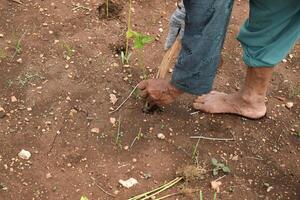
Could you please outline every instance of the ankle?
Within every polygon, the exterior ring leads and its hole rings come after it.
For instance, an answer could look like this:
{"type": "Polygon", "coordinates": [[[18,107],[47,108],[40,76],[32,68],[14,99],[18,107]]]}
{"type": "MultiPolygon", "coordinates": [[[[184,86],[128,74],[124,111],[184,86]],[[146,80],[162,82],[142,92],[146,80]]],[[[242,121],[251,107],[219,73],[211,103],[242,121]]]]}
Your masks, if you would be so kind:
{"type": "Polygon", "coordinates": [[[241,91],[239,95],[242,99],[245,102],[249,104],[264,104],[265,102],[265,96],[264,94],[260,94],[255,92],[243,91],[241,91]]]}

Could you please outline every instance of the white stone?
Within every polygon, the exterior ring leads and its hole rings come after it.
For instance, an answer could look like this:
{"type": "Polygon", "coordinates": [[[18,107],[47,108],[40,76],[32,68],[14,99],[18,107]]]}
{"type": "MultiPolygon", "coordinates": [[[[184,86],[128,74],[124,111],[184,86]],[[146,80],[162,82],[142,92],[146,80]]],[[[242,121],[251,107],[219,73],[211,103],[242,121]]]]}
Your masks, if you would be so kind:
{"type": "Polygon", "coordinates": [[[47,179],[53,178],[52,177],[51,173],[47,173],[46,176],[47,179]]]}
{"type": "Polygon", "coordinates": [[[92,133],[99,134],[100,133],[100,129],[98,128],[92,128],[91,131],[92,133]]]}
{"type": "Polygon", "coordinates": [[[30,152],[23,149],[18,153],[18,155],[19,157],[26,160],[30,159],[31,155],[31,153],[30,152]]]}
{"type": "Polygon", "coordinates": [[[162,140],[165,139],[165,135],[163,133],[159,133],[158,135],[157,133],[157,137],[162,140]]]}
{"type": "Polygon", "coordinates": [[[124,187],[129,189],[130,188],[139,183],[138,182],[136,179],[132,178],[131,178],[125,181],[121,179],[120,181],[119,179],[119,183],[124,187]]]}
{"type": "Polygon", "coordinates": [[[294,103],[292,102],[287,102],[286,105],[287,108],[290,109],[294,106],[294,103]]]}
{"type": "Polygon", "coordinates": [[[11,102],[13,102],[13,103],[18,101],[16,97],[15,96],[11,96],[11,102]]]}
{"type": "Polygon", "coordinates": [[[18,58],[20,59],[17,59],[17,63],[20,63],[21,65],[22,61],[22,58],[18,58]]]}
{"type": "Polygon", "coordinates": [[[115,125],[116,121],[116,118],[111,117],[110,119],[110,123],[113,125],[115,125]]]}

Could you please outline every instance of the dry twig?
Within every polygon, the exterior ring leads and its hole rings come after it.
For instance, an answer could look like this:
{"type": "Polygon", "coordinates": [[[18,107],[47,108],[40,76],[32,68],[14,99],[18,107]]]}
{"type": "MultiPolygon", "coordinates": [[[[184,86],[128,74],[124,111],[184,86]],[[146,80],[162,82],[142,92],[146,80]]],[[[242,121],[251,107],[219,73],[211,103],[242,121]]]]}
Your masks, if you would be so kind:
{"type": "Polygon", "coordinates": [[[212,137],[198,136],[192,136],[189,138],[194,139],[202,139],[206,140],[219,141],[233,141],[236,139],[232,138],[216,138],[212,137]]]}
{"type": "Polygon", "coordinates": [[[95,178],[94,177],[90,177],[93,181],[96,186],[102,191],[109,196],[110,196],[114,198],[115,198],[115,196],[106,191],[97,183],[95,178]]]}
{"type": "Polygon", "coordinates": [[[23,3],[19,0],[10,0],[15,3],[21,4],[23,3]]]}
{"type": "Polygon", "coordinates": [[[137,89],[138,85],[136,85],[126,99],[114,110],[108,113],[110,113],[111,114],[116,112],[125,104],[135,91],[137,89]]]}

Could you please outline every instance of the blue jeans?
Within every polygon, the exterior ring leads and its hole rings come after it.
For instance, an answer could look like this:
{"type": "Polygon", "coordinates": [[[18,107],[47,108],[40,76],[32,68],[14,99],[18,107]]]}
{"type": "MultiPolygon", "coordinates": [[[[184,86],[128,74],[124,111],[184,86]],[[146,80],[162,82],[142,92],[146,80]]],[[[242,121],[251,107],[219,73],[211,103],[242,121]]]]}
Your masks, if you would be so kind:
{"type": "Polygon", "coordinates": [[[184,5],[186,10],[185,31],[182,41],[182,49],[179,55],[173,74],[171,82],[177,89],[193,94],[198,95],[210,92],[212,88],[213,81],[220,61],[221,53],[227,28],[230,18],[233,4],[233,0],[184,0],[184,5]]]}

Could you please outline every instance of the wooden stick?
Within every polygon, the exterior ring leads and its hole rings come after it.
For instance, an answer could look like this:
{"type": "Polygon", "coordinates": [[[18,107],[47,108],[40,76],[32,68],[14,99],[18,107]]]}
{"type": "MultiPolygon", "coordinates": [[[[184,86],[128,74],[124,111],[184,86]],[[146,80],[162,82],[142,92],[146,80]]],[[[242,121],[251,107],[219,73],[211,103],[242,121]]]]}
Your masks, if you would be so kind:
{"type": "Polygon", "coordinates": [[[178,56],[181,47],[181,43],[179,39],[176,39],[176,40],[170,49],[167,50],[160,65],[158,69],[158,72],[156,78],[159,78],[164,79],[168,71],[171,67],[173,59],[178,56]]]}

